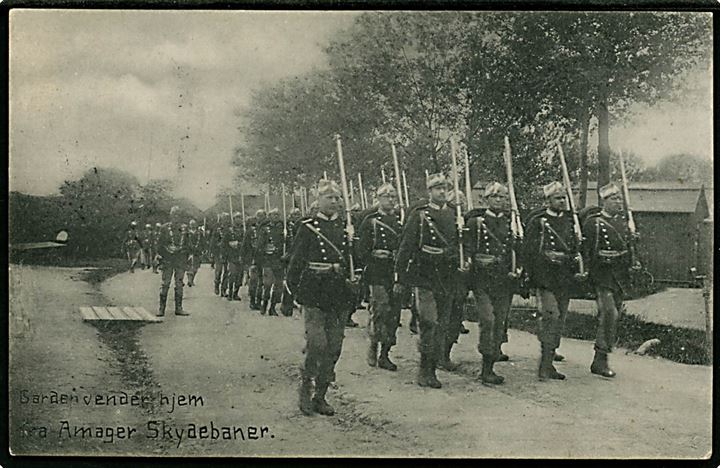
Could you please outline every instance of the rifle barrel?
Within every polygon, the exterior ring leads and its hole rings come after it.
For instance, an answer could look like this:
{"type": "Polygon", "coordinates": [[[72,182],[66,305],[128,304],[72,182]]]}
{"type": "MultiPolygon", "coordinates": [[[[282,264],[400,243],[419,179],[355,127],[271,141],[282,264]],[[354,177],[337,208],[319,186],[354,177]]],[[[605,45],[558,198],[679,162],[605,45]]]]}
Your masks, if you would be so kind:
{"type": "Polygon", "coordinates": [[[349,201],[348,189],[348,185],[345,171],[343,154],[342,149],[342,143],[340,135],[336,135],[336,139],[339,167],[343,196],[345,205],[347,228],[348,245],[349,253],[348,257],[349,261],[349,274],[351,282],[356,280],[352,254],[352,250],[354,231],[352,223],[352,219],[349,201]]]}

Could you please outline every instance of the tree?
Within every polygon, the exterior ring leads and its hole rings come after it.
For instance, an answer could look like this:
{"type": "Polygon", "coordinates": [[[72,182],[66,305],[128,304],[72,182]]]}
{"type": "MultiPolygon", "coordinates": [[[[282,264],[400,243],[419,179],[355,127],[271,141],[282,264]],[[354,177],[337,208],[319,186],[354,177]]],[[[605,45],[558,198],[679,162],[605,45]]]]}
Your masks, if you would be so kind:
{"type": "Polygon", "coordinates": [[[713,180],[713,165],[712,161],[697,155],[685,154],[673,154],[663,158],[654,166],[648,168],[640,174],[639,180],[644,181],[663,181],[696,184],[704,184],[712,186],[713,180]]]}

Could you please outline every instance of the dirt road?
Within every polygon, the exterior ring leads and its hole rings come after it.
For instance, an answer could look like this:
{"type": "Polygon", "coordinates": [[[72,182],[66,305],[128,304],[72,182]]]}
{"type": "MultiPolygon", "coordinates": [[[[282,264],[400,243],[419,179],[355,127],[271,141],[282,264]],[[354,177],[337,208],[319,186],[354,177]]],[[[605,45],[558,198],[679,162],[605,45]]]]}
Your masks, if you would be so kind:
{"type": "Polygon", "coordinates": [[[625,354],[621,349],[612,355],[612,365],[619,375],[612,381],[589,374],[593,343],[565,339],[560,350],[568,359],[558,367],[569,377],[565,382],[538,382],[535,374],[539,344],[533,335],[512,330],[506,350],[513,361],[495,366],[507,383],[494,388],[479,384],[480,358],[476,351],[477,326],[453,350],[453,359],[463,364],[456,373],[438,372],[444,387],[439,390],[421,389],[414,382],[418,358],[415,336],[409,334],[407,310],[392,356],[401,369],[396,373],[370,368],[364,363],[367,315],[363,310],[354,316],[364,327],[346,330],[346,340],[337,371],[337,388],[329,391],[329,400],[337,410],[335,417],[303,417],[295,406],[303,336],[302,317],[265,317],[249,310],[247,300],[232,303],[212,295],[210,267],[203,265],[194,288],[186,288],[185,306],[191,317],[166,316],[163,323],[131,328],[126,325],[97,328],[81,321],[78,305],[139,305],[154,313],[160,277],[147,271],[118,275],[95,289],[79,279],[79,270],[13,266],[11,273],[11,314],[22,314],[29,328],[11,341],[11,446],[16,453],[53,453],[242,456],[255,455],[505,457],[661,457],[698,458],[709,455],[711,431],[711,368],[683,365],[660,359],[625,354]],[[96,437],[67,436],[75,425],[136,428],[130,437],[120,438],[116,429],[113,442],[96,437]],[[86,405],[82,398],[121,393],[146,398],[147,405],[86,405]],[[53,390],[78,395],[78,403],[32,402],[32,395],[44,395],[53,390]],[[192,396],[193,405],[180,406],[182,396],[192,396]],[[38,426],[47,428],[45,437],[39,436],[38,426]],[[237,321],[224,325],[233,312],[237,321]],[[206,424],[207,438],[199,438],[206,424]],[[62,420],[71,428],[63,431],[62,420]]]}

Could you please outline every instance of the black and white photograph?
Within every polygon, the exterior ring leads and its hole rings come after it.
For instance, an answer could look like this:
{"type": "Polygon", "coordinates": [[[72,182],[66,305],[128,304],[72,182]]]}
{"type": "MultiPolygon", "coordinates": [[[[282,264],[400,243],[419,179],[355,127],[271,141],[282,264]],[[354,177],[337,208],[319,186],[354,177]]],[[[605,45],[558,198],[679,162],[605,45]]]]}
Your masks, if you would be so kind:
{"type": "Polygon", "coordinates": [[[463,458],[532,459],[709,459],[713,453],[713,14],[699,11],[575,11],[173,10],[12,8],[8,15],[9,450],[13,456],[463,458]]]}

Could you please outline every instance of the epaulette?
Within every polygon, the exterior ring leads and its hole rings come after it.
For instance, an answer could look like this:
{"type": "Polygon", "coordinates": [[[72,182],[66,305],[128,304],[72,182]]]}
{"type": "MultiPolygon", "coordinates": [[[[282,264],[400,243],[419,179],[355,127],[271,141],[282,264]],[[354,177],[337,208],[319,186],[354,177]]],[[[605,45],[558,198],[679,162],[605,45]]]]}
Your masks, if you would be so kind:
{"type": "Polygon", "coordinates": [[[588,206],[578,211],[578,218],[582,226],[587,220],[594,217],[598,217],[602,212],[602,208],[598,206],[588,206]]]}
{"type": "Polygon", "coordinates": [[[465,222],[467,222],[472,218],[484,215],[487,208],[483,208],[481,207],[479,208],[475,208],[469,211],[464,214],[464,218],[465,222]]]}

